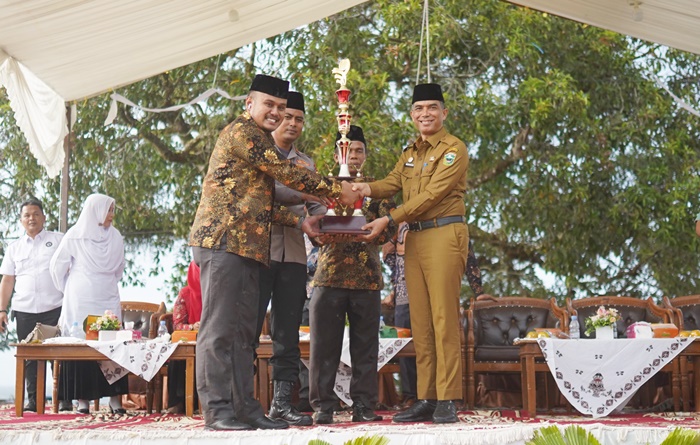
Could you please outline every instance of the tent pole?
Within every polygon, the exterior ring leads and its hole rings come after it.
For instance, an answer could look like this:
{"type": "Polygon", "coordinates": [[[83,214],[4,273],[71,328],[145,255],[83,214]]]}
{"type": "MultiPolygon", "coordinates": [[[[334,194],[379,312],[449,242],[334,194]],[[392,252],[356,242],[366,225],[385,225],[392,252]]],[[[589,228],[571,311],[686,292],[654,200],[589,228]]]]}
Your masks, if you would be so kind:
{"type": "Polygon", "coordinates": [[[67,118],[69,131],[64,140],[64,150],[65,154],[63,167],[62,167],[60,191],[60,204],[59,227],[59,231],[66,234],[67,228],[68,202],[68,194],[70,186],[70,162],[72,134],[71,115],[71,110],[70,106],[67,106],[67,118]]]}

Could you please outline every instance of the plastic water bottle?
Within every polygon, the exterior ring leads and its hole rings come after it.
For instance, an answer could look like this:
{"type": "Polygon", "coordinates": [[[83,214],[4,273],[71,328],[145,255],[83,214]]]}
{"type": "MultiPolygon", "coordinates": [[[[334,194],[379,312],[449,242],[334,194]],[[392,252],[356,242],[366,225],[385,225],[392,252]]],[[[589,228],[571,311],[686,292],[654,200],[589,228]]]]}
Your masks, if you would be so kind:
{"type": "Polygon", "coordinates": [[[160,325],[157,332],[157,337],[162,337],[168,335],[168,331],[165,320],[161,321],[160,320],[160,325]]]}
{"type": "Polygon", "coordinates": [[[569,335],[570,339],[580,339],[580,328],[577,316],[573,315],[571,318],[569,329],[569,335]]]}
{"type": "Polygon", "coordinates": [[[386,325],[385,324],[383,317],[384,316],[380,316],[379,324],[379,328],[378,332],[379,338],[382,338],[382,334],[386,325]]]}
{"type": "Polygon", "coordinates": [[[79,322],[74,322],[69,331],[69,337],[76,338],[85,338],[85,335],[83,331],[80,327],[78,323],[79,322]]]}

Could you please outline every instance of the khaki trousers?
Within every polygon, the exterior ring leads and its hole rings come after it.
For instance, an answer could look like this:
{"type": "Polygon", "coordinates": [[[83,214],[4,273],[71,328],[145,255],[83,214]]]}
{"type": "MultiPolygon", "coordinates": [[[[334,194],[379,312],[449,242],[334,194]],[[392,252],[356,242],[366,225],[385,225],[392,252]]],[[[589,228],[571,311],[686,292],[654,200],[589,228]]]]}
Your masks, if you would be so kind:
{"type": "Polygon", "coordinates": [[[468,233],[466,224],[458,223],[411,233],[406,237],[405,272],[409,300],[413,340],[416,350],[418,399],[456,400],[462,398],[462,371],[459,312],[460,305],[459,300],[462,278],[465,272],[468,247],[468,233]]]}

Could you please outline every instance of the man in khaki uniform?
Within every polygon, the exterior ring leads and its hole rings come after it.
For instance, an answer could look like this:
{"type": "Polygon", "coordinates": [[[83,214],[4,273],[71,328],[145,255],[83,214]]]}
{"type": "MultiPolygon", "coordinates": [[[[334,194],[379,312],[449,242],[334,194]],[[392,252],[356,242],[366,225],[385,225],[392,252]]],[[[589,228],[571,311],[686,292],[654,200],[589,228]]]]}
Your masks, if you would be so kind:
{"type": "Polygon", "coordinates": [[[405,255],[406,279],[411,311],[411,322],[416,354],[418,374],[417,389],[419,401],[408,409],[394,416],[395,423],[431,420],[435,423],[452,423],[458,421],[454,400],[462,398],[462,366],[460,348],[459,298],[462,278],[465,271],[469,238],[466,224],[464,199],[467,178],[468,156],[465,144],[444,129],[443,124],[447,114],[441,89],[438,84],[419,84],[414,89],[411,116],[421,138],[404,150],[393,170],[382,180],[370,183],[358,183],[352,188],[363,196],[378,198],[390,197],[402,189],[404,204],[394,210],[386,217],[377,219],[363,227],[372,231],[366,238],[371,241],[389,224],[397,224],[407,221],[412,232],[406,239],[405,255]]]}

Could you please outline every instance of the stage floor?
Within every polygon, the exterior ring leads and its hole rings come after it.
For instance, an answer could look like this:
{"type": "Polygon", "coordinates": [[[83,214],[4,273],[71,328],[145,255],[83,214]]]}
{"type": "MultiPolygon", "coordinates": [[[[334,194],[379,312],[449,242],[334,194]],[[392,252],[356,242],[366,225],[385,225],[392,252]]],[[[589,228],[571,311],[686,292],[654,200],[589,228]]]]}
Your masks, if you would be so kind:
{"type": "Polygon", "coordinates": [[[1,405],[0,410],[0,444],[25,445],[140,445],[145,444],[168,445],[199,445],[210,444],[233,445],[307,445],[312,439],[320,439],[336,445],[361,436],[383,435],[390,439],[389,445],[510,445],[523,444],[532,437],[535,430],[550,425],[558,425],[563,430],[567,425],[577,424],[591,432],[605,445],[633,444],[638,445],[658,445],[676,427],[700,429],[700,413],[656,413],[615,415],[601,419],[595,419],[563,413],[559,415],[539,415],[534,419],[514,410],[488,410],[460,411],[460,423],[448,425],[434,425],[430,423],[394,424],[390,420],[395,411],[378,412],[386,418],[381,422],[358,424],[350,422],[349,413],[336,414],[336,423],[329,426],[314,426],[275,431],[216,432],[203,431],[203,419],[199,415],[192,418],[175,415],[149,415],[135,410],[122,416],[109,414],[105,411],[89,415],[78,415],[73,413],[45,414],[26,413],[22,418],[15,417],[13,405],[1,405]]]}

